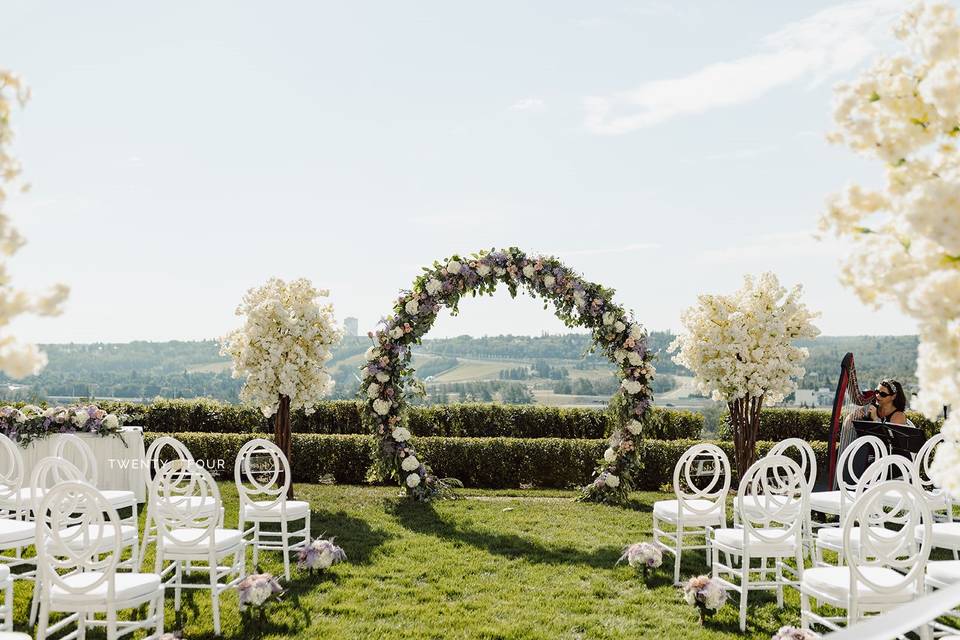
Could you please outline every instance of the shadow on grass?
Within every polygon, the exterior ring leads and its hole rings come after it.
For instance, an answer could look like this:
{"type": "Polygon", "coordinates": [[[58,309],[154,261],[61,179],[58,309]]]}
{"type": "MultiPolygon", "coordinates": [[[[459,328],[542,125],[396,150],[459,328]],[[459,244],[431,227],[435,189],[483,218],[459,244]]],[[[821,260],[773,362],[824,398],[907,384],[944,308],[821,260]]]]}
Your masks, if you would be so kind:
{"type": "Polygon", "coordinates": [[[522,559],[533,563],[563,565],[577,564],[597,568],[612,568],[622,553],[622,549],[608,546],[589,552],[573,547],[548,547],[514,534],[495,533],[462,527],[441,518],[431,505],[407,500],[385,501],[384,510],[393,516],[400,525],[411,532],[429,535],[446,540],[456,541],[503,557],[522,559]]]}
{"type": "Polygon", "coordinates": [[[331,512],[319,511],[312,511],[311,516],[311,537],[333,537],[338,545],[349,550],[348,562],[355,564],[369,564],[374,551],[391,537],[386,531],[372,528],[367,521],[350,515],[344,511],[331,512]]]}

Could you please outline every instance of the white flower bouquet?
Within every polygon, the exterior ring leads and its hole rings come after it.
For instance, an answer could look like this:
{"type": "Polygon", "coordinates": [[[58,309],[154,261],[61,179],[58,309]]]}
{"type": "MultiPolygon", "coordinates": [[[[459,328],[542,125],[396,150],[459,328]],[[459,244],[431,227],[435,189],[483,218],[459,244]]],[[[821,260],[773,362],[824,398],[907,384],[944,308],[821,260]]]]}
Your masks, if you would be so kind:
{"type": "Polygon", "coordinates": [[[701,575],[689,579],[682,587],[682,595],[687,604],[694,606],[698,609],[701,624],[705,623],[706,617],[724,605],[728,596],[725,588],[719,582],[705,575],[701,575]]]}
{"type": "Polygon", "coordinates": [[[649,569],[660,567],[662,564],[662,551],[654,544],[646,542],[642,542],[632,544],[626,548],[617,562],[627,561],[630,566],[636,568],[640,568],[644,579],[646,579],[648,574],[649,569]]]}

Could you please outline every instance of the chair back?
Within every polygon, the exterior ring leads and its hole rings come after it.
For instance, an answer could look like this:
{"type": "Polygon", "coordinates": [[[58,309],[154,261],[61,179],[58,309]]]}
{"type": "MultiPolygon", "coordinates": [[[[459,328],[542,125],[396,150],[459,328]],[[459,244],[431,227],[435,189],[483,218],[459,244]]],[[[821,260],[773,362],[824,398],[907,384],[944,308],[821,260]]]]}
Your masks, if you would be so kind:
{"type": "Polygon", "coordinates": [[[89,445],[76,435],[72,434],[59,434],[55,450],[55,456],[70,461],[80,471],[87,482],[94,486],[98,484],[98,469],[95,454],[89,445]]]}
{"type": "Polygon", "coordinates": [[[844,518],[845,510],[857,498],[857,487],[863,471],[856,468],[858,453],[863,449],[868,449],[867,454],[873,454],[875,461],[882,459],[887,453],[886,447],[880,438],[870,435],[864,435],[855,440],[843,450],[839,458],[836,470],[836,482],[840,492],[841,522],[844,518]]]}
{"type": "Polygon", "coordinates": [[[144,476],[149,493],[152,474],[157,473],[165,462],[178,459],[193,462],[194,458],[189,450],[183,442],[170,436],[161,436],[152,441],[145,454],[145,461],[147,465],[144,476]]]}
{"type": "Polygon", "coordinates": [[[242,504],[252,505],[257,501],[256,509],[270,509],[279,504],[283,510],[291,481],[289,462],[281,449],[269,440],[259,438],[248,442],[240,449],[235,462],[235,481],[242,504]]]}
{"type": "Polygon", "coordinates": [[[151,484],[150,507],[157,526],[158,537],[161,541],[188,545],[215,544],[215,531],[219,525],[219,516],[222,503],[218,487],[210,474],[195,462],[177,458],[163,464],[151,484]],[[196,529],[195,535],[185,538],[182,534],[175,537],[171,533],[179,529],[196,529]]]}
{"type": "Polygon", "coordinates": [[[941,432],[926,441],[917,454],[914,460],[914,472],[917,484],[921,489],[927,493],[928,497],[936,498],[942,496],[949,497],[947,493],[941,488],[937,486],[932,477],[930,472],[936,452],[940,444],[944,442],[945,437],[941,432]]]}
{"type": "Polygon", "coordinates": [[[24,462],[18,444],[5,435],[0,434],[0,500],[7,505],[13,504],[13,508],[0,507],[0,517],[17,516],[24,505],[20,505],[20,491],[22,487],[24,477],[24,462]]]}
{"type": "Polygon", "coordinates": [[[852,599],[856,599],[859,585],[865,585],[874,592],[884,594],[901,594],[913,583],[922,594],[922,583],[929,555],[932,517],[923,492],[914,485],[901,479],[876,483],[864,491],[855,501],[843,526],[842,541],[845,556],[850,566],[850,591],[852,599]],[[903,577],[893,580],[878,581],[865,567],[883,567],[895,570],[903,577]]]}
{"type": "Polygon", "coordinates": [[[811,446],[804,440],[800,438],[789,438],[775,444],[768,452],[768,456],[786,455],[792,458],[788,453],[791,449],[797,449],[799,456],[797,461],[806,480],[807,487],[810,492],[814,491],[818,470],[816,456],[811,446]]]}
{"type": "Polygon", "coordinates": [[[731,473],[729,459],[719,446],[707,443],[700,443],[692,446],[683,453],[675,466],[673,479],[674,491],[679,503],[679,513],[707,514],[718,509],[725,514],[725,504],[731,481],[731,473]],[[694,504],[695,500],[708,501],[710,505],[694,504]]]}
{"type": "Polygon", "coordinates": [[[49,490],[62,483],[70,481],[79,482],[86,482],[82,472],[70,462],[64,459],[50,456],[42,459],[36,463],[31,472],[30,486],[32,490],[32,502],[31,507],[35,513],[39,513],[42,501],[49,490]]]}
{"type": "Polygon", "coordinates": [[[737,505],[741,505],[739,516],[746,541],[755,539],[762,543],[779,544],[793,538],[799,541],[804,523],[804,514],[808,512],[809,494],[806,477],[798,463],[783,455],[767,455],[750,466],[739,483],[737,505]],[[750,508],[742,508],[746,504],[750,504],[750,508]]]}
{"type": "Polygon", "coordinates": [[[96,591],[106,584],[108,602],[115,601],[115,572],[121,558],[120,542],[122,538],[120,520],[116,511],[97,489],[85,482],[70,480],[58,484],[45,495],[36,514],[37,529],[35,540],[38,571],[45,588],[57,587],[70,596],[79,596],[96,591]],[[94,572],[100,574],[88,580],[70,581],[65,578],[73,574],[94,572]]]}
{"type": "Polygon", "coordinates": [[[919,488],[919,484],[916,477],[915,466],[912,461],[903,456],[891,454],[878,459],[869,466],[860,476],[858,480],[855,496],[859,496],[872,486],[890,480],[900,479],[919,488]]]}

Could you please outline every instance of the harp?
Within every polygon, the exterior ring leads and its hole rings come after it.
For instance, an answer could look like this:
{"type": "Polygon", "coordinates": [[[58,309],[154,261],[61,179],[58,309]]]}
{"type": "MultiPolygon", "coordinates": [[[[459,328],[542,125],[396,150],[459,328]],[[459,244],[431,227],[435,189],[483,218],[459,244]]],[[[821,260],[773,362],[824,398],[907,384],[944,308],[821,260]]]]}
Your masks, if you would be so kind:
{"type": "Polygon", "coordinates": [[[830,437],[828,449],[828,458],[829,462],[827,480],[828,490],[835,490],[836,474],[836,463],[839,453],[841,422],[841,417],[847,394],[853,404],[861,407],[866,405],[873,400],[875,393],[873,389],[862,391],[858,384],[853,353],[847,353],[842,360],[840,375],[833,404],[830,427],[830,437]]]}

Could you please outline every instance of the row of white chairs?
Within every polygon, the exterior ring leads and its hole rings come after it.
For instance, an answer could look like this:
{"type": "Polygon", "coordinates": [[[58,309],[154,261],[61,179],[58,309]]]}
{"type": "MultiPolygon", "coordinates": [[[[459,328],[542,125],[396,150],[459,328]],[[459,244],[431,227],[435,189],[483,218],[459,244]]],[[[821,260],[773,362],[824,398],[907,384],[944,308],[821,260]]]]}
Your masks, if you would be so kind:
{"type": "MultiPolygon", "coordinates": [[[[87,623],[96,623],[94,613],[83,614],[83,607],[71,609],[83,615],[70,616],[51,627],[46,622],[63,575],[88,572],[98,567],[122,571],[115,580],[71,585],[68,600],[95,600],[104,595],[111,606],[124,603],[147,587],[142,576],[159,575],[162,590],[173,589],[175,610],[180,610],[182,589],[199,588],[211,591],[214,633],[221,633],[219,596],[243,579],[246,571],[246,546],[252,546],[255,565],[261,550],[282,551],[286,578],[290,578],[290,554],[310,542],[310,504],[287,499],[290,482],[290,464],[280,449],[268,440],[258,439],[246,443],[237,456],[234,469],[240,504],[237,528],[226,528],[220,492],[214,478],[195,461],[185,444],[171,437],[160,437],[151,444],[146,459],[157,474],[150,480],[143,539],[139,536],[137,504],[132,491],[102,491],[95,489],[97,463],[88,445],[74,435],[61,435],[55,456],[41,460],[32,471],[29,483],[24,482],[25,469],[16,444],[0,435],[0,503],[0,551],[14,550],[15,556],[0,555],[0,594],[7,593],[0,614],[0,633],[12,626],[11,599],[4,587],[15,578],[34,580],[34,595],[31,606],[30,625],[40,618],[36,637],[41,640],[75,622],[80,638],[87,623]],[[43,522],[47,500],[60,486],[71,486],[84,503],[102,508],[107,521],[80,521],[66,541],[71,544],[86,542],[103,551],[92,555],[116,558],[116,564],[64,567],[44,573],[39,541],[47,535],[43,522]],[[139,573],[151,541],[155,547],[153,574],[139,573]],[[185,581],[183,577],[196,571],[207,573],[209,580],[203,583],[185,581]],[[30,545],[37,546],[37,558],[27,558],[23,552],[30,545]],[[76,466],[64,458],[72,446],[75,459],[82,461],[76,466]],[[120,585],[120,591],[97,591],[109,584],[120,585]],[[267,531],[263,524],[278,523],[280,531],[267,531]],[[128,507],[130,514],[121,520],[117,511],[128,507]],[[303,528],[289,528],[300,519],[303,528]],[[90,490],[78,491],[79,484],[90,490]]],[[[128,633],[108,621],[107,628],[109,638],[128,633]]]]}
{"type": "MultiPolygon", "coordinates": [[[[682,551],[705,549],[714,577],[740,595],[740,628],[745,629],[748,593],[757,589],[776,589],[778,605],[783,606],[783,587],[808,588],[814,599],[846,608],[851,621],[863,613],[864,603],[857,603],[857,590],[848,587],[841,598],[834,582],[848,578],[855,569],[841,566],[853,551],[862,565],[865,557],[860,538],[873,542],[877,536],[887,536],[898,551],[905,535],[917,549],[941,546],[957,551],[960,544],[948,541],[952,533],[960,541],[960,523],[952,523],[952,499],[929,482],[929,466],[942,436],[929,440],[915,460],[887,454],[882,442],[873,437],[860,438],[843,452],[837,472],[838,492],[812,492],[817,475],[815,454],[806,442],[793,438],[777,444],[745,473],[733,502],[733,526],[727,526],[727,497],[730,487],[730,463],[723,451],[713,444],[696,444],[682,455],[674,470],[675,500],[659,501],[654,504],[654,541],[663,551],[674,554],[674,581],[679,583],[682,551]],[[856,506],[868,495],[880,495],[878,504],[889,513],[901,512],[907,499],[918,498],[926,512],[921,524],[907,522],[903,513],[896,517],[886,515],[886,526],[861,529],[860,520],[852,519],[856,506]],[[870,449],[873,461],[863,473],[856,473],[855,456],[870,449]],[[837,514],[839,521],[834,527],[813,521],[812,512],[837,514]],[[836,552],[838,567],[827,564],[823,558],[824,549],[836,552]],[[804,557],[812,559],[813,569],[804,570],[804,557]],[[799,462],[783,455],[795,449],[799,462]],[[910,496],[905,497],[901,484],[911,488],[910,496]],[[886,493],[872,491],[879,486],[888,486],[886,493]],[[890,485],[891,478],[899,478],[899,485],[890,485]],[[686,542],[694,536],[704,541],[686,542]],[[940,522],[933,521],[937,512],[940,522]]],[[[960,581],[960,560],[948,563],[931,563],[927,584],[937,587],[960,581]]],[[[805,608],[804,620],[834,624],[805,608]]],[[[879,517],[872,502],[859,517],[879,517]]],[[[887,600],[902,603],[903,592],[887,600]]],[[[882,572],[888,581],[892,575],[882,572]]],[[[921,564],[927,566],[925,555],[921,564]]]]}

